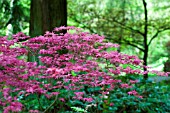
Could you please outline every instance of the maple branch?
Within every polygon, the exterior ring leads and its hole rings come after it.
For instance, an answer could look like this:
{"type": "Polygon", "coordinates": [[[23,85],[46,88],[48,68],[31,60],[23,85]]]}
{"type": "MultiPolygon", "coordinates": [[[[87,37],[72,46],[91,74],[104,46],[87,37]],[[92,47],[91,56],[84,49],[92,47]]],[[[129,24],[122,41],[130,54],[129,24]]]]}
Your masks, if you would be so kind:
{"type": "MultiPolygon", "coordinates": [[[[125,40],[122,41],[126,42],[123,44],[127,44],[136,48],[142,51],[143,53],[144,51],[144,49],[140,47],[139,46],[134,44],[129,41],[125,40]]],[[[105,39],[116,41],[114,39],[108,38],[106,37],[105,39]]],[[[117,40],[117,42],[118,42],[118,41],[117,40]]],[[[122,43],[122,42],[121,41],[121,43],[122,43]]]]}
{"type": "Polygon", "coordinates": [[[167,30],[170,30],[170,27],[168,27],[161,30],[158,30],[153,36],[149,42],[148,45],[149,46],[152,42],[159,34],[160,33],[167,30]]]}
{"type": "Polygon", "coordinates": [[[136,48],[137,48],[143,52],[144,52],[144,49],[132,43],[128,42],[125,43],[129,45],[130,45],[136,48]]]}
{"type": "Polygon", "coordinates": [[[139,30],[133,28],[129,26],[126,26],[122,23],[115,20],[113,20],[114,22],[122,26],[119,27],[130,30],[142,35],[143,36],[145,34],[143,33],[139,30]]]}

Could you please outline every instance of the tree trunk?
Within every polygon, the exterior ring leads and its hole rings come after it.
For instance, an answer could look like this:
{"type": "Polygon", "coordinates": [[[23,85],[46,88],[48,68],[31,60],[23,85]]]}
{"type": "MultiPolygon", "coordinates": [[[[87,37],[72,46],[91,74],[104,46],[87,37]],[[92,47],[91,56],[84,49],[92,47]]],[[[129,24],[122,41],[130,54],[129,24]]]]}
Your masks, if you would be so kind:
{"type": "Polygon", "coordinates": [[[46,30],[47,31],[50,31],[54,29],[54,27],[65,26],[67,26],[67,4],[66,0],[31,0],[31,5],[30,22],[30,36],[32,37],[44,34],[46,30]]]}
{"type": "MultiPolygon", "coordinates": [[[[148,49],[148,43],[147,45],[148,41],[147,39],[148,29],[148,15],[147,8],[147,4],[145,0],[143,0],[144,12],[145,19],[144,30],[144,35],[143,33],[144,40],[144,44],[143,42],[144,46],[144,54],[143,59],[144,63],[143,63],[146,67],[147,65],[148,51],[149,47],[148,49]]],[[[144,79],[148,79],[148,74],[146,74],[148,73],[144,74],[144,79]]],[[[144,71],[147,71],[147,68],[144,67],[144,71]]]]}
{"type": "MultiPolygon", "coordinates": [[[[30,20],[30,30],[29,34],[32,38],[33,37],[37,36],[42,35],[47,31],[52,31],[55,27],[66,26],[67,26],[67,1],[65,0],[31,0],[30,20]]],[[[28,57],[28,61],[35,61],[33,57],[30,52],[28,57]]]]}

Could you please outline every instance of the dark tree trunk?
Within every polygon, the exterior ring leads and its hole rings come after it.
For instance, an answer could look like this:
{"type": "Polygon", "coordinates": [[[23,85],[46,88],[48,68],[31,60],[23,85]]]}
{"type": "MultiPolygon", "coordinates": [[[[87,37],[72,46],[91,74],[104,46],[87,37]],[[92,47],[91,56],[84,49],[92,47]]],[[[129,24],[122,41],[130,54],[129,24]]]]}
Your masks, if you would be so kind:
{"type": "MultiPolygon", "coordinates": [[[[145,0],[143,0],[144,12],[145,18],[144,31],[143,38],[144,36],[144,54],[143,59],[144,63],[143,63],[146,67],[147,65],[148,51],[149,47],[148,49],[148,43],[147,45],[148,41],[147,39],[148,29],[148,15],[147,8],[147,4],[145,0]]],[[[144,77],[144,79],[148,79],[148,74],[145,74],[144,77]]],[[[144,71],[147,71],[147,68],[144,67],[144,71]]]]}
{"type": "Polygon", "coordinates": [[[50,31],[54,29],[56,27],[63,26],[67,26],[67,1],[65,0],[31,0],[31,5],[30,22],[30,36],[32,37],[44,34],[46,30],[47,31],[50,31]]]}
{"type": "MultiPolygon", "coordinates": [[[[55,27],[66,26],[67,26],[67,1],[65,0],[31,0],[30,20],[30,30],[29,34],[32,38],[33,37],[37,36],[42,35],[47,31],[52,31],[55,27]]],[[[34,56],[30,55],[28,57],[28,61],[34,61],[32,57],[34,56]]]]}

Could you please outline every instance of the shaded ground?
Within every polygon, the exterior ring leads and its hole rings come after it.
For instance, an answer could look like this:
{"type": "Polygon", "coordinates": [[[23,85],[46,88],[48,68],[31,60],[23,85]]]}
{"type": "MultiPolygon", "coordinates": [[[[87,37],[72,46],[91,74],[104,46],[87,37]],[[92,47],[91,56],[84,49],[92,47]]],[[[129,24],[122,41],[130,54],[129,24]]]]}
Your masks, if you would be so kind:
{"type": "Polygon", "coordinates": [[[154,82],[159,82],[163,81],[170,80],[170,77],[157,76],[153,76],[155,77],[149,77],[148,80],[150,80],[154,82]]]}

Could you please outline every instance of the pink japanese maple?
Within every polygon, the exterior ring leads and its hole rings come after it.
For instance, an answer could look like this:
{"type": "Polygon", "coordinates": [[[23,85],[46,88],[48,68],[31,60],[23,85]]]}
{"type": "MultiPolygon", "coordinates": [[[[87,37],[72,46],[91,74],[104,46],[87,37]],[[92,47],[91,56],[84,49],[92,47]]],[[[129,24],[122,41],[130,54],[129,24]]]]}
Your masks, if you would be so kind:
{"type": "MultiPolygon", "coordinates": [[[[104,37],[96,34],[90,34],[86,32],[82,32],[80,29],[73,27],[59,27],[61,28],[56,28],[51,32],[47,32],[43,36],[39,36],[32,38],[30,38],[22,33],[14,34],[12,40],[8,40],[7,37],[1,37],[0,40],[0,92],[3,92],[0,95],[0,106],[3,106],[5,113],[12,111],[17,112],[22,111],[23,103],[18,102],[18,96],[23,95],[26,99],[27,96],[32,94],[45,95],[46,99],[49,99],[56,96],[60,95],[60,90],[64,89],[71,92],[74,92],[74,96],[71,97],[71,99],[77,99],[82,100],[88,102],[92,102],[96,100],[92,95],[103,95],[105,92],[109,92],[113,90],[117,86],[121,88],[131,88],[130,85],[135,83],[138,81],[130,81],[131,84],[121,83],[121,80],[117,80],[116,78],[123,73],[130,74],[141,74],[146,73],[141,70],[142,66],[142,61],[138,57],[120,53],[116,51],[108,52],[105,50],[108,48],[114,48],[119,46],[117,44],[107,43],[104,42],[104,37]],[[41,65],[39,65],[35,62],[28,62],[24,59],[28,54],[30,53],[34,56],[38,57],[41,65]],[[91,88],[100,87],[99,91],[95,94],[89,92],[83,91],[86,87],[91,88]],[[123,64],[133,65],[139,68],[133,69],[129,67],[125,68],[122,67],[123,64]],[[66,30],[68,31],[65,35],[56,33],[61,30],[66,30]],[[19,42],[19,39],[29,39],[25,42],[19,42]]],[[[140,96],[137,92],[131,91],[127,94],[140,96]]],[[[58,98],[63,102],[67,101],[63,98],[58,98]]],[[[164,73],[159,73],[162,75],[164,73]]],[[[159,74],[158,72],[155,73],[159,74]]],[[[109,105],[112,106],[113,104],[109,105]]]]}

